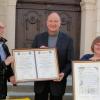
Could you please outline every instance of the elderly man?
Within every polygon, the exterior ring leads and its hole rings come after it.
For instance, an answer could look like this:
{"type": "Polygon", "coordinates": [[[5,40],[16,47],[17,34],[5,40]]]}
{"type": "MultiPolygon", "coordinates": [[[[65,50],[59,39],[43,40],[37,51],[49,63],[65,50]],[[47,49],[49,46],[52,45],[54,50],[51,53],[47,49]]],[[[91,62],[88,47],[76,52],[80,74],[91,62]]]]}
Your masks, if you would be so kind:
{"type": "Polygon", "coordinates": [[[66,34],[62,32],[60,32],[61,20],[61,19],[58,13],[54,12],[53,12],[49,14],[47,20],[47,25],[48,31],[40,34],[36,36],[33,42],[32,47],[35,48],[56,48],[57,50],[59,66],[60,73],[59,74],[59,79],[57,80],[45,81],[41,81],[35,82],[34,86],[35,96],[35,100],[48,100],[48,95],[50,92],[50,100],[62,100],[63,96],[65,92],[66,84],[66,79],[69,74],[70,74],[71,70],[71,61],[73,58],[73,42],[71,38],[66,34]]]}
{"type": "Polygon", "coordinates": [[[7,80],[8,80],[13,84],[15,84],[15,80],[13,71],[11,67],[11,63],[14,62],[13,56],[12,58],[10,55],[10,53],[8,48],[6,44],[5,43],[7,40],[3,38],[4,36],[4,31],[5,25],[4,27],[3,23],[0,22],[0,100],[2,99],[6,99],[7,93],[7,80]]]}

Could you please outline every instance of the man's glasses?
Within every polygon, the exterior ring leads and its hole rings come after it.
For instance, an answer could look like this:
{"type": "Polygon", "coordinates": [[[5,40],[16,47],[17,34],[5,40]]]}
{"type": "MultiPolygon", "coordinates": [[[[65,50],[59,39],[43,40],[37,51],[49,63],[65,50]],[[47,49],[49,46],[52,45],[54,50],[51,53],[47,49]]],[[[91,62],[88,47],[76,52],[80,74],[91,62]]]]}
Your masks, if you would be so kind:
{"type": "Polygon", "coordinates": [[[96,43],[95,45],[96,47],[100,47],[100,43],[96,43]]]}
{"type": "Polygon", "coordinates": [[[0,29],[4,29],[4,27],[2,26],[0,26],[0,29]]]}

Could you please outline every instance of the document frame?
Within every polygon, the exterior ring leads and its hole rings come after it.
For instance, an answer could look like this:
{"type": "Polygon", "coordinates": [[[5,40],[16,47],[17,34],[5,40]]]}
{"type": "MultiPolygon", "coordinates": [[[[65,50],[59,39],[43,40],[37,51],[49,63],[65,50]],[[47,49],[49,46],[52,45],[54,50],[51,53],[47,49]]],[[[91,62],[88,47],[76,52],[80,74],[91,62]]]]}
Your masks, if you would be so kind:
{"type": "Polygon", "coordinates": [[[49,48],[43,49],[45,48],[41,49],[41,48],[39,49],[13,49],[12,52],[15,60],[14,65],[14,70],[16,81],[17,82],[22,82],[37,81],[41,81],[50,80],[59,79],[59,66],[58,61],[57,52],[55,48],[49,48]]]}
{"type": "Polygon", "coordinates": [[[100,61],[95,62],[91,61],[73,61],[72,64],[72,79],[73,83],[72,81],[73,85],[73,100],[99,100],[100,98],[100,61]]]}

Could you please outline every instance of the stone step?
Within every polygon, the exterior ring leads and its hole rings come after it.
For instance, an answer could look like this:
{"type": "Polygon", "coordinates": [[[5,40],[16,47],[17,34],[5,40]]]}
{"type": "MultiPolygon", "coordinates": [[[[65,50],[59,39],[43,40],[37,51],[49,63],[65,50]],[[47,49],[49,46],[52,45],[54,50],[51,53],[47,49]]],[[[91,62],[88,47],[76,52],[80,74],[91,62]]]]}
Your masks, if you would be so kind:
{"type": "MultiPolygon", "coordinates": [[[[8,86],[8,96],[24,96],[24,95],[28,96],[32,96],[33,95],[34,97],[33,86],[19,86],[15,87],[11,86],[8,86]]],[[[65,94],[65,96],[71,96],[72,94],[72,86],[67,86],[65,94]]]]}
{"type": "MultiPolygon", "coordinates": [[[[9,87],[8,96],[8,98],[11,98],[9,99],[14,98],[19,98],[28,97],[32,100],[34,100],[34,95],[35,95],[32,88],[28,86],[26,87],[27,86],[23,87],[18,87],[20,88],[16,87],[11,88],[13,87],[9,87]]],[[[67,91],[64,95],[63,100],[72,100],[72,93],[70,92],[68,93],[67,91]]]]}
{"type": "MultiPolygon", "coordinates": [[[[30,92],[29,95],[25,94],[23,94],[23,96],[19,96],[21,95],[19,93],[17,97],[17,95],[13,96],[8,96],[7,98],[11,100],[12,99],[14,99],[18,98],[16,99],[21,98],[26,98],[27,97],[31,99],[32,100],[34,100],[34,94],[30,95],[30,92]],[[24,96],[24,95],[25,95],[26,96],[24,96]]],[[[66,92],[63,98],[63,100],[73,100],[73,98],[72,94],[66,94],[66,92]]]]}
{"type": "MultiPolygon", "coordinates": [[[[33,92],[34,86],[8,86],[8,93],[13,91],[14,92],[33,92]]],[[[72,93],[72,86],[66,86],[66,93],[72,93]]]]}
{"type": "MultiPolygon", "coordinates": [[[[23,98],[27,98],[26,97],[30,98],[30,100],[34,100],[34,96],[15,96],[11,97],[7,97],[9,98],[7,100],[15,99],[18,98],[16,99],[21,98],[19,99],[23,98]]],[[[73,100],[73,97],[71,96],[65,96],[64,95],[63,100],[73,100]]]]}
{"type": "MultiPolygon", "coordinates": [[[[20,83],[16,86],[12,86],[9,82],[8,85],[8,98],[21,98],[26,96],[27,97],[31,98],[31,100],[34,100],[34,94],[33,90],[34,86],[34,82],[29,82],[27,83],[20,83]]],[[[65,92],[63,100],[72,100],[72,78],[70,75],[67,80],[66,89],[66,94],[65,92]]]]}

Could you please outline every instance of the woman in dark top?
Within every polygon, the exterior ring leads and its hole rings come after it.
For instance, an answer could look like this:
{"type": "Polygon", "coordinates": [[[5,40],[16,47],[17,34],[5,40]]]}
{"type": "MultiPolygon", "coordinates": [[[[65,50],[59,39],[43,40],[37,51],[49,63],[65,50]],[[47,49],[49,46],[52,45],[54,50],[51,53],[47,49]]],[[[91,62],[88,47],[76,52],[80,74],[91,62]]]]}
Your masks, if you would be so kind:
{"type": "Polygon", "coordinates": [[[93,41],[91,47],[91,51],[94,53],[90,54],[85,54],[81,59],[81,60],[85,60],[88,61],[86,60],[95,61],[100,61],[100,36],[96,37],[93,41]]]}
{"type": "Polygon", "coordinates": [[[11,63],[15,61],[14,60],[12,56],[10,56],[10,53],[8,48],[6,44],[5,43],[7,40],[3,38],[4,34],[4,26],[0,21],[0,100],[5,99],[6,99],[7,93],[7,80],[8,80],[13,84],[15,84],[15,79],[13,71],[11,67],[11,63]]]}

